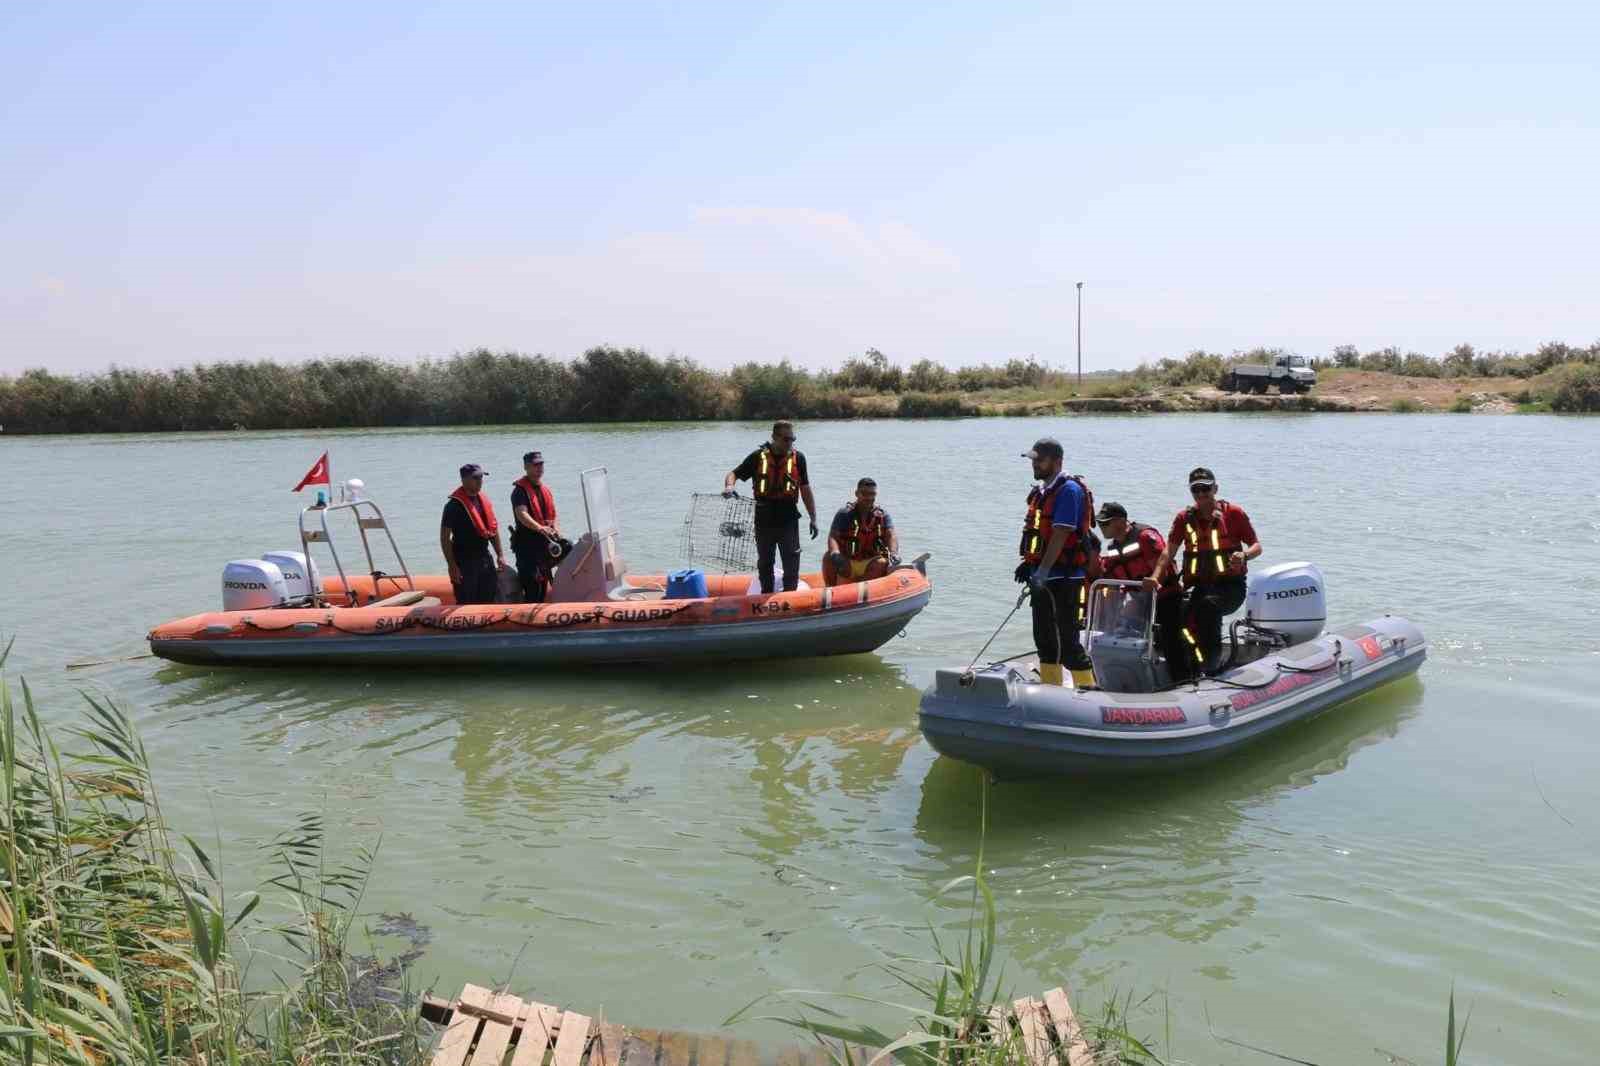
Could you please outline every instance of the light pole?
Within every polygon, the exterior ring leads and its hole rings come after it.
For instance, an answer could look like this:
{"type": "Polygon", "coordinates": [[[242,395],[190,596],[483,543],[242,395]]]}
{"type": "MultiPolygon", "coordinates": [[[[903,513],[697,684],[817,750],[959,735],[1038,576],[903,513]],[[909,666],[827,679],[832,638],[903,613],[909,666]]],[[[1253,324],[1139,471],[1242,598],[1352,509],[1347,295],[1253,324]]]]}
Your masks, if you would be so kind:
{"type": "Polygon", "coordinates": [[[1083,282],[1076,282],[1077,295],[1077,360],[1078,364],[1077,375],[1077,384],[1080,391],[1082,386],[1082,302],[1083,282]]]}

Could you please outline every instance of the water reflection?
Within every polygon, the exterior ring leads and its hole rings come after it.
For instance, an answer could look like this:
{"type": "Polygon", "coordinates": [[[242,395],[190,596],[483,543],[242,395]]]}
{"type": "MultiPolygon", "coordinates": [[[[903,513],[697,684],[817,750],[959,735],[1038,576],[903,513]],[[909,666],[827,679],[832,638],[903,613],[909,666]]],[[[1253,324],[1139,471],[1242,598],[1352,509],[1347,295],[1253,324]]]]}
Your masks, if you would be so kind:
{"type": "MultiPolygon", "coordinates": [[[[989,789],[987,833],[982,824],[982,771],[947,758],[938,757],[924,779],[915,825],[917,837],[929,847],[936,878],[971,873],[981,837],[986,867],[1001,899],[1002,939],[1020,961],[1045,966],[1057,963],[1064,948],[1076,956],[1130,937],[1200,943],[1247,920],[1256,910],[1260,866],[1275,848],[1271,828],[1251,825],[1252,812],[1264,808],[1282,793],[1304,788],[1345,769],[1355,752],[1397,735],[1422,707],[1423,685],[1413,677],[1366,696],[1340,710],[1211,765],[1178,775],[1104,780],[1044,780],[999,783],[989,789]]],[[[955,899],[946,904],[953,911],[966,905],[955,899]]]]}

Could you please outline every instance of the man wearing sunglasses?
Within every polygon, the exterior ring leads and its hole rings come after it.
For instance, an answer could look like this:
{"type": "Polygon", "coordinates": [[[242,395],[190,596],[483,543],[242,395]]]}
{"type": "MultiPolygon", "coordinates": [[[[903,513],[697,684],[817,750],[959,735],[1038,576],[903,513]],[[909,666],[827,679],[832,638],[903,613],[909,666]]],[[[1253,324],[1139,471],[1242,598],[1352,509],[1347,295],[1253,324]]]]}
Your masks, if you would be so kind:
{"type": "Polygon", "coordinates": [[[809,532],[813,540],[818,534],[815,505],[804,455],[794,447],[796,435],[791,421],[779,420],[773,424],[771,440],[751,453],[725,477],[723,496],[732,497],[736,480],[751,480],[755,498],[754,531],[757,548],[757,568],[762,594],[774,592],[774,554],[781,553],[783,569],[783,591],[793,591],[798,587],[800,550],[797,500],[803,500],[810,519],[809,532]]]}
{"type": "Polygon", "coordinates": [[[1155,571],[1144,580],[1146,588],[1156,589],[1169,572],[1175,551],[1181,544],[1184,553],[1180,576],[1187,593],[1183,636],[1189,656],[1169,657],[1169,669],[1175,681],[1214,671],[1221,648],[1223,618],[1239,609],[1246,597],[1246,562],[1261,555],[1262,549],[1249,518],[1242,508],[1217,496],[1217,480],[1210,469],[1198,466],[1188,474],[1193,503],[1177,513],[1155,571]]]}
{"type": "Polygon", "coordinates": [[[479,464],[469,463],[459,468],[461,485],[447,499],[442,516],[440,542],[457,604],[493,604],[497,597],[497,572],[507,566],[495,513],[491,502],[481,491],[486,472],[479,464]],[[496,559],[491,560],[488,549],[492,545],[496,559]]]}

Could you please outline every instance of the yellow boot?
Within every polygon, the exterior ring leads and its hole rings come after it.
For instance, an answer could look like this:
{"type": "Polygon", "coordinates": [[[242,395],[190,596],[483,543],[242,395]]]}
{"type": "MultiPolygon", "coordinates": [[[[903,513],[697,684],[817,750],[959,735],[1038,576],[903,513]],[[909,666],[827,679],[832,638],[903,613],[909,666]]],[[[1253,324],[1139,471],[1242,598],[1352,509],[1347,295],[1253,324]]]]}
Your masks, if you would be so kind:
{"type": "Polygon", "coordinates": [[[1054,685],[1059,686],[1063,685],[1063,668],[1061,664],[1051,663],[1039,663],[1040,680],[1042,684],[1054,685]]]}
{"type": "Polygon", "coordinates": [[[1093,671],[1089,667],[1080,669],[1074,669],[1070,671],[1074,686],[1081,689],[1093,687],[1096,683],[1093,671]]]}

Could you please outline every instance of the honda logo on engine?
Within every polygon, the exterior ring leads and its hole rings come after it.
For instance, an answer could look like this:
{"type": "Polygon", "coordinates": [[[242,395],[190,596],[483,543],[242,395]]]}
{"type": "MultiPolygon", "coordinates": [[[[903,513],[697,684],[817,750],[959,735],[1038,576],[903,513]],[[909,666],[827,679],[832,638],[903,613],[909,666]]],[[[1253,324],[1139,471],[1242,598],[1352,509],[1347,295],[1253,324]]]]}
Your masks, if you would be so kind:
{"type": "Polygon", "coordinates": [[[1297,588],[1274,591],[1269,591],[1266,595],[1267,599],[1291,598],[1316,594],[1317,589],[1313,586],[1306,586],[1297,588]]]}

